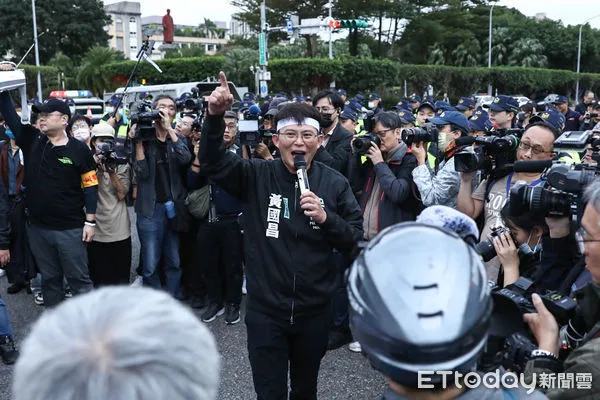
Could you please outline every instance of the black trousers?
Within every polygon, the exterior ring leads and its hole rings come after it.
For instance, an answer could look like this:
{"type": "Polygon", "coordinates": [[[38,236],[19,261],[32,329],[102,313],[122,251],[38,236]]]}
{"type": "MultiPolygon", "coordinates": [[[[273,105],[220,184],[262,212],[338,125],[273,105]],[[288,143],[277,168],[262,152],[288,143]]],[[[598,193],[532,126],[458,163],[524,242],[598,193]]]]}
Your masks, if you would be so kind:
{"type": "Polygon", "coordinates": [[[197,240],[199,272],[204,276],[204,281],[209,301],[219,305],[226,303],[240,304],[242,295],[241,291],[243,278],[242,265],[242,236],[237,218],[225,218],[210,224],[204,221],[198,227],[197,240]]]}
{"type": "Polygon", "coordinates": [[[181,285],[186,295],[203,297],[206,293],[203,275],[198,269],[197,260],[204,255],[198,252],[197,239],[198,221],[193,219],[190,231],[180,234],[180,263],[182,271],[182,276],[181,285]]]}
{"type": "Polygon", "coordinates": [[[132,247],[131,236],[125,240],[105,243],[94,241],[88,244],[88,262],[91,279],[95,287],[110,285],[128,284],[130,279],[130,273],[132,253],[132,247]]]}
{"type": "Polygon", "coordinates": [[[317,400],[317,382],[321,359],[326,351],[331,313],[329,307],[322,310],[319,314],[308,317],[294,319],[294,325],[290,324],[289,319],[283,320],[250,309],[246,310],[247,341],[249,357],[252,370],[254,385],[258,400],[288,400],[288,362],[291,385],[290,400],[317,400]]]}

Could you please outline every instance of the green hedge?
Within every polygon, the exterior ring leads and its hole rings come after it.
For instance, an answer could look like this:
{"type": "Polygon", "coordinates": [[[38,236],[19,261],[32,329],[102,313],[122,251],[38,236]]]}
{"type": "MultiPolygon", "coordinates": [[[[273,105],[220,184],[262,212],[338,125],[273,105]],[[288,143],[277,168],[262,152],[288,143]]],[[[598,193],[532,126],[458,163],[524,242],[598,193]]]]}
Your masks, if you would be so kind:
{"type": "MultiPolygon", "coordinates": [[[[222,69],[225,61],[225,57],[199,57],[195,58],[164,59],[156,62],[164,72],[160,73],[152,66],[146,62],[140,63],[136,75],[138,79],[145,78],[148,85],[198,81],[203,81],[210,77],[217,75],[219,70],[222,69]]],[[[117,87],[123,86],[130,74],[136,62],[134,60],[125,62],[113,63],[103,66],[102,71],[111,75],[113,82],[117,87]]]]}
{"type": "MultiPolygon", "coordinates": [[[[500,93],[523,95],[537,99],[549,93],[561,93],[573,97],[577,74],[571,71],[516,67],[480,68],[456,67],[429,65],[405,65],[389,60],[380,60],[353,58],[331,59],[273,59],[268,63],[273,79],[270,83],[270,92],[275,93],[281,91],[291,94],[314,93],[320,89],[328,88],[331,81],[336,80],[336,86],[346,89],[351,94],[360,92],[365,93],[374,91],[389,99],[403,97],[405,80],[408,93],[422,93],[424,86],[432,84],[436,93],[447,92],[453,101],[462,96],[480,92],[486,92],[489,82],[500,93]]],[[[216,76],[217,72],[225,66],[225,57],[201,57],[197,58],[171,59],[157,62],[163,70],[163,75],[146,63],[141,65],[139,76],[147,78],[147,84],[169,83],[202,80],[209,76],[216,76]]],[[[117,77],[126,78],[134,64],[132,61],[106,65],[103,71],[117,77]]],[[[580,74],[580,88],[600,91],[600,74],[580,74]]],[[[252,60],[245,60],[230,68],[238,68],[238,73],[247,71],[252,60]]],[[[239,86],[254,87],[254,82],[234,82],[239,86]]]]}

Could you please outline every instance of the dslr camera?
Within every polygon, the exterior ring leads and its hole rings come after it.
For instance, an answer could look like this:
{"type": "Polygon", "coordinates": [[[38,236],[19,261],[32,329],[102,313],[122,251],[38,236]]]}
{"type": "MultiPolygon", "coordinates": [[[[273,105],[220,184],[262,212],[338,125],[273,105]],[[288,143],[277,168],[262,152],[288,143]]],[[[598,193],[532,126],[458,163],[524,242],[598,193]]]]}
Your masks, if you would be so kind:
{"type": "MultiPolygon", "coordinates": [[[[523,321],[523,314],[537,312],[531,300],[532,288],[532,281],[522,276],[514,283],[502,289],[495,285],[491,287],[494,304],[491,333],[484,352],[479,361],[479,368],[485,371],[494,370],[500,365],[517,373],[524,371],[526,363],[530,358],[531,351],[537,348],[534,337],[527,326],[523,321]]],[[[546,308],[552,313],[559,325],[571,325],[570,320],[576,320],[577,303],[573,300],[554,291],[547,291],[540,295],[546,308]]],[[[561,354],[564,358],[567,354],[561,354]]]]}
{"type": "Polygon", "coordinates": [[[378,135],[373,134],[372,132],[374,129],[375,124],[374,119],[374,112],[369,110],[365,114],[363,121],[364,129],[367,133],[359,136],[353,141],[352,145],[354,153],[358,155],[363,156],[367,153],[369,148],[371,147],[371,143],[373,143],[377,146],[381,145],[381,140],[378,135]]]}
{"type": "Polygon", "coordinates": [[[114,141],[108,141],[97,144],[98,149],[99,151],[98,155],[101,156],[101,162],[106,170],[115,170],[120,165],[124,165],[128,163],[129,159],[126,153],[122,147],[116,147],[114,141]]]}
{"type": "Polygon", "coordinates": [[[490,233],[490,237],[483,240],[475,246],[475,249],[482,258],[485,263],[497,256],[496,251],[493,242],[494,238],[502,236],[505,233],[510,233],[507,227],[494,227],[490,233]]]}
{"type": "Polygon", "coordinates": [[[414,143],[423,142],[437,142],[438,138],[439,132],[437,128],[434,124],[430,123],[425,123],[422,127],[408,128],[402,130],[401,137],[402,141],[408,146],[410,146],[414,143]]]}
{"type": "Polygon", "coordinates": [[[185,99],[179,99],[175,102],[178,109],[190,110],[188,111],[199,116],[199,120],[204,114],[204,110],[206,109],[206,105],[204,99],[200,95],[199,88],[194,86],[191,90],[192,95],[193,96],[185,99]]]}
{"type": "Polygon", "coordinates": [[[489,175],[492,171],[504,169],[514,162],[519,141],[518,137],[514,135],[507,135],[503,136],[492,136],[474,137],[473,142],[478,145],[476,148],[472,147],[467,148],[455,154],[454,158],[455,162],[455,170],[461,172],[474,172],[480,170],[484,171],[484,175],[489,175]]]}
{"type": "Polygon", "coordinates": [[[161,114],[159,110],[153,110],[151,102],[145,101],[136,101],[130,107],[130,119],[132,124],[136,124],[135,136],[134,136],[133,140],[146,141],[154,140],[156,137],[156,130],[153,122],[160,120],[161,114]]]}

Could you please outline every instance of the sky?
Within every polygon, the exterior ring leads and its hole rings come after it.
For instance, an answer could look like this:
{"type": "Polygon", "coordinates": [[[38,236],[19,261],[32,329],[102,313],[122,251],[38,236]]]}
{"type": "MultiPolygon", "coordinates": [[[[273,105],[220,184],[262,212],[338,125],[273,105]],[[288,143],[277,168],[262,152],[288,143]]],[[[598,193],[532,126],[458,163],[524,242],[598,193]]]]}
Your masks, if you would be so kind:
{"type": "MultiPolygon", "coordinates": [[[[165,15],[167,6],[170,8],[175,24],[188,25],[198,25],[203,22],[203,17],[216,21],[223,21],[230,22],[232,14],[236,12],[236,8],[232,6],[229,0],[200,0],[190,1],[176,0],[168,3],[163,0],[140,0],[143,17],[154,15],[165,15]]],[[[591,26],[600,29],[600,1],[596,0],[499,0],[498,5],[516,8],[524,14],[532,17],[541,12],[546,13],[548,18],[562,20],[565,25],[578,25],[590,17],[598,16],[589,22],[591,26]]],[[[114,3],[121,0],[105,0],[105,4],[114,3]]]]}

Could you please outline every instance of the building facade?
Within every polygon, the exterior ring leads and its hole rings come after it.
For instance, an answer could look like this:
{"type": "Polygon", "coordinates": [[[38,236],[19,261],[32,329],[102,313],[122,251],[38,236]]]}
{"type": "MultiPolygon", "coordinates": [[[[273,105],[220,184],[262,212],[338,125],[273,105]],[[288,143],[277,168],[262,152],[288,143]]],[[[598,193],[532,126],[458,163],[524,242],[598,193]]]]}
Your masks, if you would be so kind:
{"type": "Polygon", "coordinates": [[[107,33],[112,37],[109,40],[109,47],[124,53],[125,57],[132,60],[136,60],[139,49],[142,44],[142,36],[141,7],[139,2],[122,1],[104,6],[106,13],[112,17],[112,23],[107,28],[107,33]]]}

